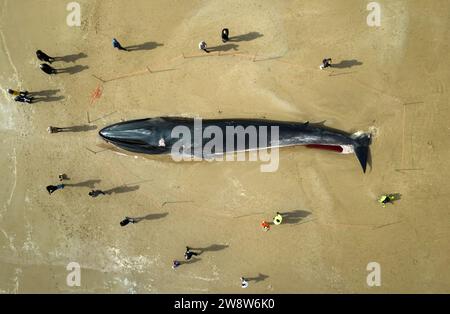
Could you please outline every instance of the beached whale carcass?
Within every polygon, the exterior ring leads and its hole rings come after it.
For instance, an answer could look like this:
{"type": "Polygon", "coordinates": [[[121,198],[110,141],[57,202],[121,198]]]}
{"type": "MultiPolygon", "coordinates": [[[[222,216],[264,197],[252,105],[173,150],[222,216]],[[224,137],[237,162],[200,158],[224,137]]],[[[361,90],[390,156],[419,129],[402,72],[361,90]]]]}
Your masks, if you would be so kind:
{"type": "Polygon", "coordinates": [[[209,158],[213,155],[280,147],[303,145],[308,147],[331,150],[341,153],[355,153],[365,173],[369,153],[370,135],[366,133],[352,134],[315,124],[267,120],[263,119],[199,119],[179,117],[155,117],[117,123],[106,127],[99,131],[99,135],[106,141],[128,151],[147,154],[186,154],[202,158],[209,158]],[[213,140],[216,145],[210,145],[213,140]]]}

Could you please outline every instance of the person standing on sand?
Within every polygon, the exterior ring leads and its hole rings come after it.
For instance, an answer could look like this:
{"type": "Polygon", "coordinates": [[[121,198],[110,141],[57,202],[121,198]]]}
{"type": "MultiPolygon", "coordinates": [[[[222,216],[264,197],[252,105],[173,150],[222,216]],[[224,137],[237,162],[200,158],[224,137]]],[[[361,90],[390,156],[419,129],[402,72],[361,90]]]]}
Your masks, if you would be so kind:
{"type": "Polygon", "coordinates": [[[172,268],[175,269],[181,265],[181,263],[179,261],[175,260],[173,260],[172,268]]]}
{"type": "Polygon", "coordinates": [[[139,222],[139,220],[134,218],[127,217],[126,216],[124,220],[120,222],[120,224],[122,227],[127,225],[127,224],[131,223],[135,224],[135,223],[139,222]]]}
{"type": "Polygon", "coordinates": [[[56,191],[60,189],[64,189],[64,184],[59,184],[61,185],[53,186],[55,185],[50,185],[46,187],[47,190],[49,194],[51,194],[56,191]]]}
{"type": "Polygon", "coordinates": [[[13,90],[8,88],[6,91],[7,91],[7,93],[13,96],[15,101],[20,102],[32,103],[33,99],[34,98],[29,96],[28,97],[29,93],[28,91],[19,91],[13,90]]]}
{"type": "Polygon", "coordinates": [[[243,288],[247,288],[249,284],[247,280],[243,277],[240,278],[241,282],[241,287],[243,288]]]}
{"type": "Polygon", "coordinates": [[[191,256],[198,256],[198,253],[197,253],[190,251],[190,248],[188,247],[186,247],[186,251],[184,255],[185,260],[189,260],[193,257],[191,256]]]}
{"type": "Polygon", "coordinates": [[[55,127],[51,126],[50,125],[47,129],[48,133],[53,134],[51,133],[56,133],[63,132],[64,130],[64,128],[55,127]]]}
{"type": "Polygon", "coordinates": [[[118,49],[119,50],[120,50],[129,51],[121,45],[118,41],[117,39],[113,38],[112,43],[113,47],[118,49]]]}
{"type": "Polygon", "coordinates": [[[386,204],[390,203],[394,205],[395,195],[391,194],[383,194],[383,196],[382,194],[378,200],[379,203],[382,204],[383,207],[386,207],[386,204]]]}
{"type": "Polygon", "coordinates": [[[6,91],[7,91],[7,93],[15,97],[16,96],[18,96],[27,97],[29,93],[28,91],[19,91],[13,90],[8,88],[6,91]]]}
{"type": "Polygon", "coordinates": [[[328,67],[332,67],[331,66],[332,59],[330,58],[326,58],[322,60],[324,61],[323,62],[320,66],[320,70],[321,68],[322,70],[328,67]]]}
{"type": "Polygon", "coordinates": [[[282,215],[281,215],[278,211],[276,215],[273,219],[273,221],[275,225],[279,225],[281,224],[283,219],[282,215]]]}
{"type": "Polygon", "coordinates": [[[199,44],[199,49],[205,51],[206,53],[210,53],[209,52],[207,49],[207,45],[205,41],[201,41],[199,44]]]}
{"type": "Polygon", "coordinates": [[[55,58],[49,56],[45,53],[40,50],[37,50],[36,53],[37,58],[41,61],[51,63],[55,61],[55,58]]]}
{"type": "Polygon", "coordinates": [[[261,224],[262,227],[265,232],[266,230],[266,232],[270,230],[270,224],[267,222],[263,220],[261,224]]]}
{"type": "Polygon", "coordinates": [[[106,195],[103,191],[99,190],[93,190],[89,192],[89,196],[90,196],[94,198],[100,195],[106,195]]]}
{"type": "Polygon", "coordinates": [[[24,96],[16,96],[15,98],[14,96],[14,101],[18,102],[31,103],[32,103],[32,98],[24,96]]]}
{"type": "Polygon", "coordinates": [[[51,75],[53,74],[57,74],[57,70],[49,65],[45,63],[44,63],[40,65],[40,69],[47,74],[51,75]]]}
{"type": "Polygon", "coordinates": [[[222,34],[221,35],[223,43],[226,43],[229,39],[229,30],[226,28],[225,28],[222,30],[222,34]]]}

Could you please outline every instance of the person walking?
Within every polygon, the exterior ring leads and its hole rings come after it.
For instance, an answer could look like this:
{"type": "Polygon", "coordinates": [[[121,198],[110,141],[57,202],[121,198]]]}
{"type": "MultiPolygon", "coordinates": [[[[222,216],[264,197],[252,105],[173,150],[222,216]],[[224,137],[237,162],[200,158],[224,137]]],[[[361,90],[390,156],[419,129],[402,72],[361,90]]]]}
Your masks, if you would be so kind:
{"type": "Polygon", "coordinates": [[[207,45],[205,41],[201,41],[199,44],[199,49],[205,51],[207,53],[211,52],[207,50],[207,45]]]}
{"type": "Polygon", "coordinates": [[[241,282],[241,287],[243,288],[247,288],[249,285],[248,281],[243,277],[240,278],[241,282]]]}
{"type": "Polygon", "coordinates": [[[172,267],[172,269],[175,269],[181,265],[182,264],[178,261],[177,260],[173,260],[172,267]]]}
{"type": "Polygon", "coordinates": [[[45,63],[44,63],[40,65],[40,69],[47,74],[51,75],[53,74],[57,74],[57,70],[49,65],[45,63]]]}
{"type": "Polygon", "coordinates": [[[273,222],[275,225],[279,225],[281,224],[283,219],[282,215],[278,212],[277,212],[275,217],[273,218],[273,222]]]}
{"type": "Polygon", "coordinates": [[[99,190],[93,190],[89,192],[89,196],[90,196],[94,198],[100,195],[106,195],[103,191],[99,190]]]}
{"type": "Polygon", "coordinates": [[[7,93],[15,97],[18,96],[20,96],[27,97],[29,93],[28,91],[18,91],[11,89],[8,88],[6,91],[7,91],[7,93]]]}
{"type": "Polygon", "coordinates": [[[390,203],[393,204],[395,199],[395,195],[389,194],[382,194],[378,200],[379,203],[382,204],[383,207],[386,207],[386,204],[390,203]]]}
{"type": "Polygon", "coordinates": [[[261,224],[262,227],[265,232],[266,230],[266,232],[270,230],[270,224],[264,220],[263,220],[261,224]]]}
{"type": "Polygon", "coordinates": [[[63,132],[64,130],[64,128],[55,127],[51,126],[50,125],[47,129],[48,133],[53,134],[51,133],[56,133],[63,132]]]}
{"type": "Polygon", "coordinates": [[[134,224],[138,222],[138,220],[134,218],[126,217],[125,218],[122,222],[121,220],[120,224],[121,226],[125,226],[129,224],[129,223],[133,223],[134,224]]]}
{"type": "Polygon", "coordinates": [[[13,96],[14,101],[21,102],[32,103],[33,99],[33,97],[30,97],[28,91],[19,91],[13,90],[8,88],[6,91],[8,91],[6,92],[12,96],[13,96]]]}
{"type": "Polygon", "coordinates": [[[55,58],[48,56],[47,54],[40,50],[37,50],[36,53],[37,58],[41,61],[51,63],[55,61],[55,58]]]}
{"type": "Polygon", "coordinates": [[[226,43],[229,39],[229,32],[228,28],[224,28],[222,31],[221,35],[223,43],[226,43]]]}
{"type": "Polygon", "coordinates": [[[325,58],[320,66],[320,70],[321,68],[322,70],[328,67],[332,67],[331,66],[332,59],[330,58],[325,58]]]}
{"type": "Polygon", "coordinates": [[[14,101],[18,102],[31,103],[32,103],[33,99],[29,97],[19,95],[19,96],[14,97],[14,101]]]}
{"type": "Polygon", "coordinates": [[[56,191],[60,189],[64,189],[65,185],[63,184],[59,184],[61,185],[53,186],[55,185],[50,185],[46,187],[47,190],[49,194],[51,194],[56,191]]]}
{"type": "Polygon", "coordinates": [[[119,50],[120,50],[129,51],[121,45],[117,39],[113,38],[112,43],[113,47],[119,50]]]}
{"type": "Polygon", "coordinates": [[[185,260],[189,260],[193,257],[191,256],[198,256],[198,253],[192,252],[189,247],[186,247],[186,251],[184,255],[185,260]]]}

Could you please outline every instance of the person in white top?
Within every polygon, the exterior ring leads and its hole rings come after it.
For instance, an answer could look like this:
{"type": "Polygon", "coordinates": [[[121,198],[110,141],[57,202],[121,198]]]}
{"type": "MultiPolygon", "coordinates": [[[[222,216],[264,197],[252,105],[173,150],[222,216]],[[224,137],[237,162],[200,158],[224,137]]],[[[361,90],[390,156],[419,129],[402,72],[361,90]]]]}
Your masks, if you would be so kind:
{"type": "Polygon", "coordinates": [[[247,288],[249,284],[248,285],[248,281],[244,278],[242,277],[240,278],[241,280],[241,287],[243,288],[247,288]]]}
{"type": "Polygon", "coordinates": [[[210,52],[207,50],[207,45],[205,41],[201,41],[199,44],[199,49],[204,51],[208,53],[210,52]]]}

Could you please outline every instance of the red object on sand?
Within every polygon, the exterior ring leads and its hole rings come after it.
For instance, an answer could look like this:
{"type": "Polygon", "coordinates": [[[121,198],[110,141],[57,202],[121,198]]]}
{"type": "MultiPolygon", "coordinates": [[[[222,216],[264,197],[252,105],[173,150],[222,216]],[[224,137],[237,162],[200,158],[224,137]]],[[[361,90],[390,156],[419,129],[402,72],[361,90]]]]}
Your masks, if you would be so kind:
{"type": "Polygon", "coordinates": [[[261,226],[266,230],[270,230],[270,224],[267,222],[266,221],[262,221],[261,226]]]}
{"type": "Polygon", "coordinates": [[[91,97],[91,106],[95,100],[99,99],[102,95],[102,93],[103,89],[101,85],[98,85],[96,89],[92,92],[91,97]]]}
{"type": "Polygon", "coordinates": [[[305,147],[319,149],[325,150],[334,151],[341,153],[343,152],[343,148],[341,146],[333,145],[329,145],[313,144],[309,144],[305,147]]]}

